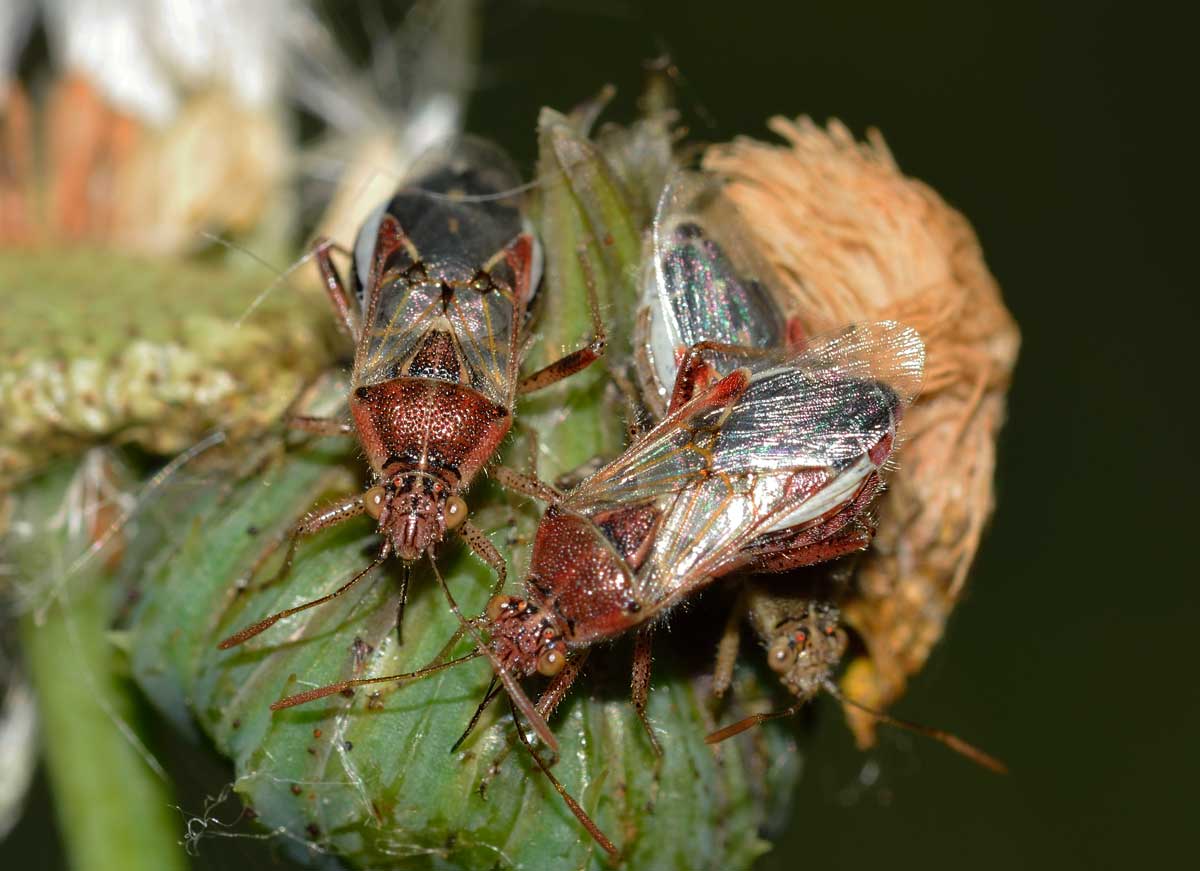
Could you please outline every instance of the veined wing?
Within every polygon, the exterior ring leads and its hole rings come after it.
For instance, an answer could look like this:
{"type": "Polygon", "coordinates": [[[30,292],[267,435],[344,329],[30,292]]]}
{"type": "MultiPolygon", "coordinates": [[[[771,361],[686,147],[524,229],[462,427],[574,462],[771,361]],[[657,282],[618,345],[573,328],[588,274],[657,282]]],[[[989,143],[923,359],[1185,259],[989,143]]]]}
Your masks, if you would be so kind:
{"type": "Polygon", "coordinates": [[[652,551],[638,571],[634,598],[645,607],[660,606],[721,571],[756,536],[779,527],[815,523],[850,500],[865,479],[887,456],[875,449],[893,439],[902,410],[919,389],[924,347],[914,331],[889,322],[851,328],[833,336],[813,339],[803,353],[789,357],[755,358],[676,411],[626,452],[595,474],[567,498],[567,507],[586,514],[637,501],[655,500],[661,517],[652,551]]]}
{"type": "Polygon", "coordinates": [[[840,467],[857,460],[894,432],[901,412],[919,393],[924,365],[924,345],[916,331],[892,321],[852,326],[835,334],[810,338],[803,352],[787,357],[748,358],[744,363],[752,374],[748,391],[721,427],[721,436],[714,460],[714,471],[734,471],[744,468],[767,471],[787,471],[799,468],[840,467]]]}
{"type": "Polygon", "coordinates": [[[536,274],[536,245],[526,233],[517,192],[519,180],[500,151],[478,140],[466,140],[419,163],[416,176],[365,223],[355,247],[355,272],[366,329],[356,357],[355,383],[369,384],[393,378],[431,328],[451,331],[473,386],[498,403],[508,404],[513,388],[517,339],[536,274]]]}
{"type": "Polygon", "coordinates": [[[740,368],[667,417],[635,444],[580,485],[568,498],[580,511],[590,502],[610,506],[672,493],[693,485],[705,473],[788,473],[803,469],[837,467],[851,463],[893,432],[899,415],[919,390],[925,349],[916,331],[892,322],[853,326],[833,335],[812,338],[803,352],[786,356],[748,357],[740,368]],[[740,378],[740,389],[730,388],[740,378]]]}
{"type": "MultiPolygon", "coordinates": [[[[643,334],[638,339],[651,358],[654,384],[643,384],[643,390],[666,400],[677,371],[677,353],[703,340],[754,348],[781,347],[785,339],[785,320],[766,283],[771,280],[769,269],[743,234],[735,208],[723,194],[723,186],[717,179],[700,173],[679,172],[674,175],[660,198],[653,227],[653,258],[643,283],[643,334]]],[[[728,360],[712,360],[720,371],[730,371],[728,360]]]]}

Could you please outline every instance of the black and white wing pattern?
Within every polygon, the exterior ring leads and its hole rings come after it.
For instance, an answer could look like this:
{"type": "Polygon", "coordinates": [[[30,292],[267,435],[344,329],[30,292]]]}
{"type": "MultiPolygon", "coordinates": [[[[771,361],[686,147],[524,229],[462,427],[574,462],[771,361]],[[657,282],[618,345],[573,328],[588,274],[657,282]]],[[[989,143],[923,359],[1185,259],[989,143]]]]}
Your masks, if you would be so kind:
{"type": "MultiPolygon", "coordinates": [[[[724,194],[721,182],[703,173],[680,171],[672,176],[659,201],[653,227],[653,255],[644,276],[638,342],[649,363],[640,370],[643,391],[654,406],[664,406],[675,379],[680,353],[698,342],[705,341],[762,349],[783,347],[786,337],[785,317],[771,293],[769,268],[757,255],[740,226],[738,212],[724,194]]],[[[729,371],[731,364],[721,355],[707,355],[720,371],[729,371]]]]}
{"type": "Polygon", "coordinates": [[[356,356],[354,382],[359,387],[392,379],[431,328],[450,332],[469,370],[470,385],[498,404],[509,404],[515,387],[519,334],[538,270],[538,252],[520,209],[519,178],[501,151],[481,141],[466,139],[420,162],[410,180],[365,222],[354,247],[354,283],[363,315],[364,331],[356,356]]]}
{"type": "Polygon", "coordinates": [[[589,516],[623,504],[653,501],[660,515],[652,551],[636,572],[634,599],[652,614],[719,574],[753,538],[773,529],[816,523],[850,501],[871,472],[887,457],[878,447],[893,440],[901,412],[919,391],[924,361],[924,346],[915,331],[891,322],[855,326],[837,334],[811,339],[803,352],[789,356],[747,358],[739,367],[664,419],[658,426],[568,496],[563,506],[589,516]]]}

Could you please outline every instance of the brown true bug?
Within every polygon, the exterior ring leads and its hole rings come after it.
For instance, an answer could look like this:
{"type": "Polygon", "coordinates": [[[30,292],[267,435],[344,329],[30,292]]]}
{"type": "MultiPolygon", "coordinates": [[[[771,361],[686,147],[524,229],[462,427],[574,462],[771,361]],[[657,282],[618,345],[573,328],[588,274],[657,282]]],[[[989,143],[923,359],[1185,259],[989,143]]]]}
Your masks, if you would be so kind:
{"type": "MultiPolygon", "coordinates": [[[[290,425],[318,435],[357,435],[376,481],[366,492],[311,511],[294,530],[283,566],[289,565],[298,539],[364,513],[376,520],[384,542],[374,562],[330,594],[274,614],[221,641],[222,650],[242,643],[282,619],[340,596],[392,553],[408,563],[430,553],[449,531],[457,532],[498,573],[497,590],[502,588],[506,572],[503,557],[470,519],[462,494],[492,457],[511,428],[516,396],[547,386],[586,367],[603,355],[606,338],[592,299],[595,334],[590,344],[522,378],[518,372],[527,340],[527,312],[541,272],[541,251],[520,210],[518,176],[496,146],[467,138],[426,164],[363,224],[351,253],[322,238],[312,249],[341,329],[356,343],[349,406],[353,422],[313,417],[292,417],[290,425]],[[334,251],[351,257],[351,282],[348,290],[332,258],[334,251]]],[[[502,483],[520,475],[496,469],[502,483]]],[[[399,621],[407,591],[402,588],[399,621]]]]}
{"type": "MultiPolygon", "coordinates": [[[[543,484],[526,492],[551,503],[536,530],[525,597],[495,595],[480,618],[462,622],[477,642],[473,653],[413,673],[351,680],[294,695],[272,704],[275,711],[367,684],[413,679],[482,655],[487,657],[514,705],[555,753],[558,745],[545,719],[567,692],[592,644],[635,631],[634,705],[653,740],[644,709],[649,680],[649,629],[678,603],[713,580],[748,564],[784,559],[795,565],[824,559],[875,493],[877,469],[887,457],[900,407],[916,392],[923,359],[921,341],[912,330],[885,323],[852,328],[832,337],[811,340],[801,354],[789,356],[756,355],[722,378],[705,359],[706,353],[736,354],[737,348],[697,345],[684,356],[665,418],[627,450],[565,495],[543,484]],[[534,706],[517,679],[538,673],[555,678],[534,706]]],[[[537,759],[583,824],[610,853],[615,849],[537,759]]]]}
{"type": "MultiPolygon", "coordinates": [[[[550,504],[535,535],[525,597],[493,596],[483,616],[463,623],[477,643],[471,654],[408,674],[351,680],[301,693],[274,703],[276,711],[366,684],[414,679],[484,655],[515,706],[554,752],[558,745],[545,720],[572,685],[592,644],[636,630],[633,693],[636,709],[657,751],[657,743],[644,712],[650,672],[650,628],[680,601],[718,577],[749,565],[769,571],[816,562],[862,546],[855,521],[878,489],[878,471],[890,452],[900,411],[919,388],[924,346],[914,331],[887,323],[852,328],[824,339],[813,338],[799,354],[767,353],[720,342],[699,342],[669,357],[674,385],[661,422],[568,494],[531,482],[513,482],[517,488],[550,504]],[[537,673],[554,678],[535,707],[516,680],[537,673]]],[[[713,254],[712,249],[688,249],[699,236],[684,229],[665,249],[656,227],[656,250],[675,258],[651,280],[677,311],[687,312],[696,289],[680,286],[713,272],[691,256],[713,254]]],[[[612,853],[612,845],[534,756],[583,824],[612,853]]]]}
{"type": "MultiPolygon", "coordinates": [[[[795,715],[822,690],[845,704],[861,710],[883,723],[906,729],[936,740],[991,771],[1004,774],[1008,769],[1001,761],[947,731],[900,719],[868,707],[844,695],[833,681],[832,674],[840,663],[848,644],[847,634],[840,624],[840,614],[837,606],[828,600],[781,588],[780,584],[758,579],[748,583],[742,606],[731,615],[731,626],[743,616],[743,609],[756,633],[767,647],[767,662],[796,699],[790,706],[778,711],[751,715],[706,736],[707,743],[716,744],[769,720],[795,715]]],[[[724,663],[719,656],[718,672],[713,682],[720,692],[729,685],[732,668],[732,655],[724,663]]],[[[726,636],[736,641],[736,632],[726,636]]]]}
{"type": "MultiPolygon", "coordinates": [[[[717,180],[697,173],[676,173],[661,198],[655,222],[653,273],[647,283],[639,324],[638,375],[650,409],[659,409],[664,385],[675,379],[682,352],[699,342],[744,348],[803,347],[806,341],[797,323],[784,317],[763,280],[770,274],[743,236],[717,180]]],[[[882,721],[930,736],[991,770],[1003,771],[1003,764],[948,732],[892,718],[842,695],[831,678],[847,647],[847,634],[840,624],[840,611],[828,596],[816,596],[803,582],[818,580],[825,586],[844,588],[850,583],[849,555],[867,548],[875,534],[873,520],[864,509],[835,536],[816,543],[801,541],[796,549],[786,545],[790,533],[778,531],[750,545],[743,553],[746,571],[779,572],[824,562],[815,572],[820,578],[753,578],[748,581],[730,618],[719,651],[713,691],[719,696],[728,688],[732,676],[741,619],[746,616],[767,650],[767,662],[797,701],[781,712],[755,715],[712,733],[706,740],[714,744],[768,719],[794,714],[822,690],[882,721]]],[[[705,358],[720,368],[736,365],[737,353],[708,353],[705,358]]],[[[887,439],[878,449],[888,453],[894,445],[887,439]]],[[[873,493],[881,486],[876,478],[873,493]]]]}

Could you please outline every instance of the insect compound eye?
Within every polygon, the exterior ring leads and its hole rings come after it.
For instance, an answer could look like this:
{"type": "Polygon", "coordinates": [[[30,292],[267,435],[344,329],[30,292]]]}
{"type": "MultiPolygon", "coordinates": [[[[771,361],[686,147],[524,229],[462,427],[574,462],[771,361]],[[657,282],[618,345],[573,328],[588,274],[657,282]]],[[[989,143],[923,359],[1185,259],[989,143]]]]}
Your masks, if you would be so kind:
{"type": "Polygon", "coordinates": [[[537,669],[540,674],[548,677],[552,677],[560,673],[565,665],[566,658],[562,652],[554,648],[548,648],[539,655],[537,661],[537,669]]]}
{"type": "Polygon", "coordinates": [[[784,637],[773,642],[768,651],[768,663],[772,669],[778,672],[785,672],[794,664],[796,653],[790,638],[784,637]]]}
{"type": "Polygon", "coordinates": [[[384,488],[380,486],[376,486],[367,491],[363,498],[366,512],[371,518],[378,520],[382,513],[386,500],[386,492],[384,488]]]}
{"type": "Polygon", "coordinates": [[[504,595],[496,595],[490,599],[486,607],[485,612],[487,619],[491,622],[496,622],[507,613],[511,601],[511,597],[504,595]]]}
{"type": "Polygon", "coordinates": [[[450,530],[456,529],[466,520],[468,513],[468,506],[463,498],[456,496],[452,496],[446,500],[444,511],[444,517],[445,527],[450,530]]]}

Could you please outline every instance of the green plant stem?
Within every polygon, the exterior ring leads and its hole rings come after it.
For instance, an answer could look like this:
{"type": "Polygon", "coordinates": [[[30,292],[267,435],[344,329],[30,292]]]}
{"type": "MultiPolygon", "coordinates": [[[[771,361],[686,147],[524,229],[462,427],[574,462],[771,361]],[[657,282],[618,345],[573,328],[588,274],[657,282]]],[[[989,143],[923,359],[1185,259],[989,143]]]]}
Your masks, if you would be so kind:
{"type": "MultiPolygon", "coordinates": [[[[111,600],[97,560],[72,579],[63,598],[47,607],[39,623],[32,614],[23,617],[20,626],[24,653],[39,702],[41,737],[60,827],[72,868],[80,871],[169,871],[188,867],[180,842],[180,820],[171,807],[172,797],[165,781],[151,768],[119,724],[132,724],[136,708],[131,696],[132,686],[114,671],[115,651],[107,636],[111,600]]],[[[50,556],[52,548],[63,554],[66,534],[43,529],[48,515],[43,509],[59,501],[68,476],[59,474],[35,484],[26,517],[40,531],[13,551],[17,564],[28,577],[32,566],[60,565],[63,559],[50,556]]]]}

